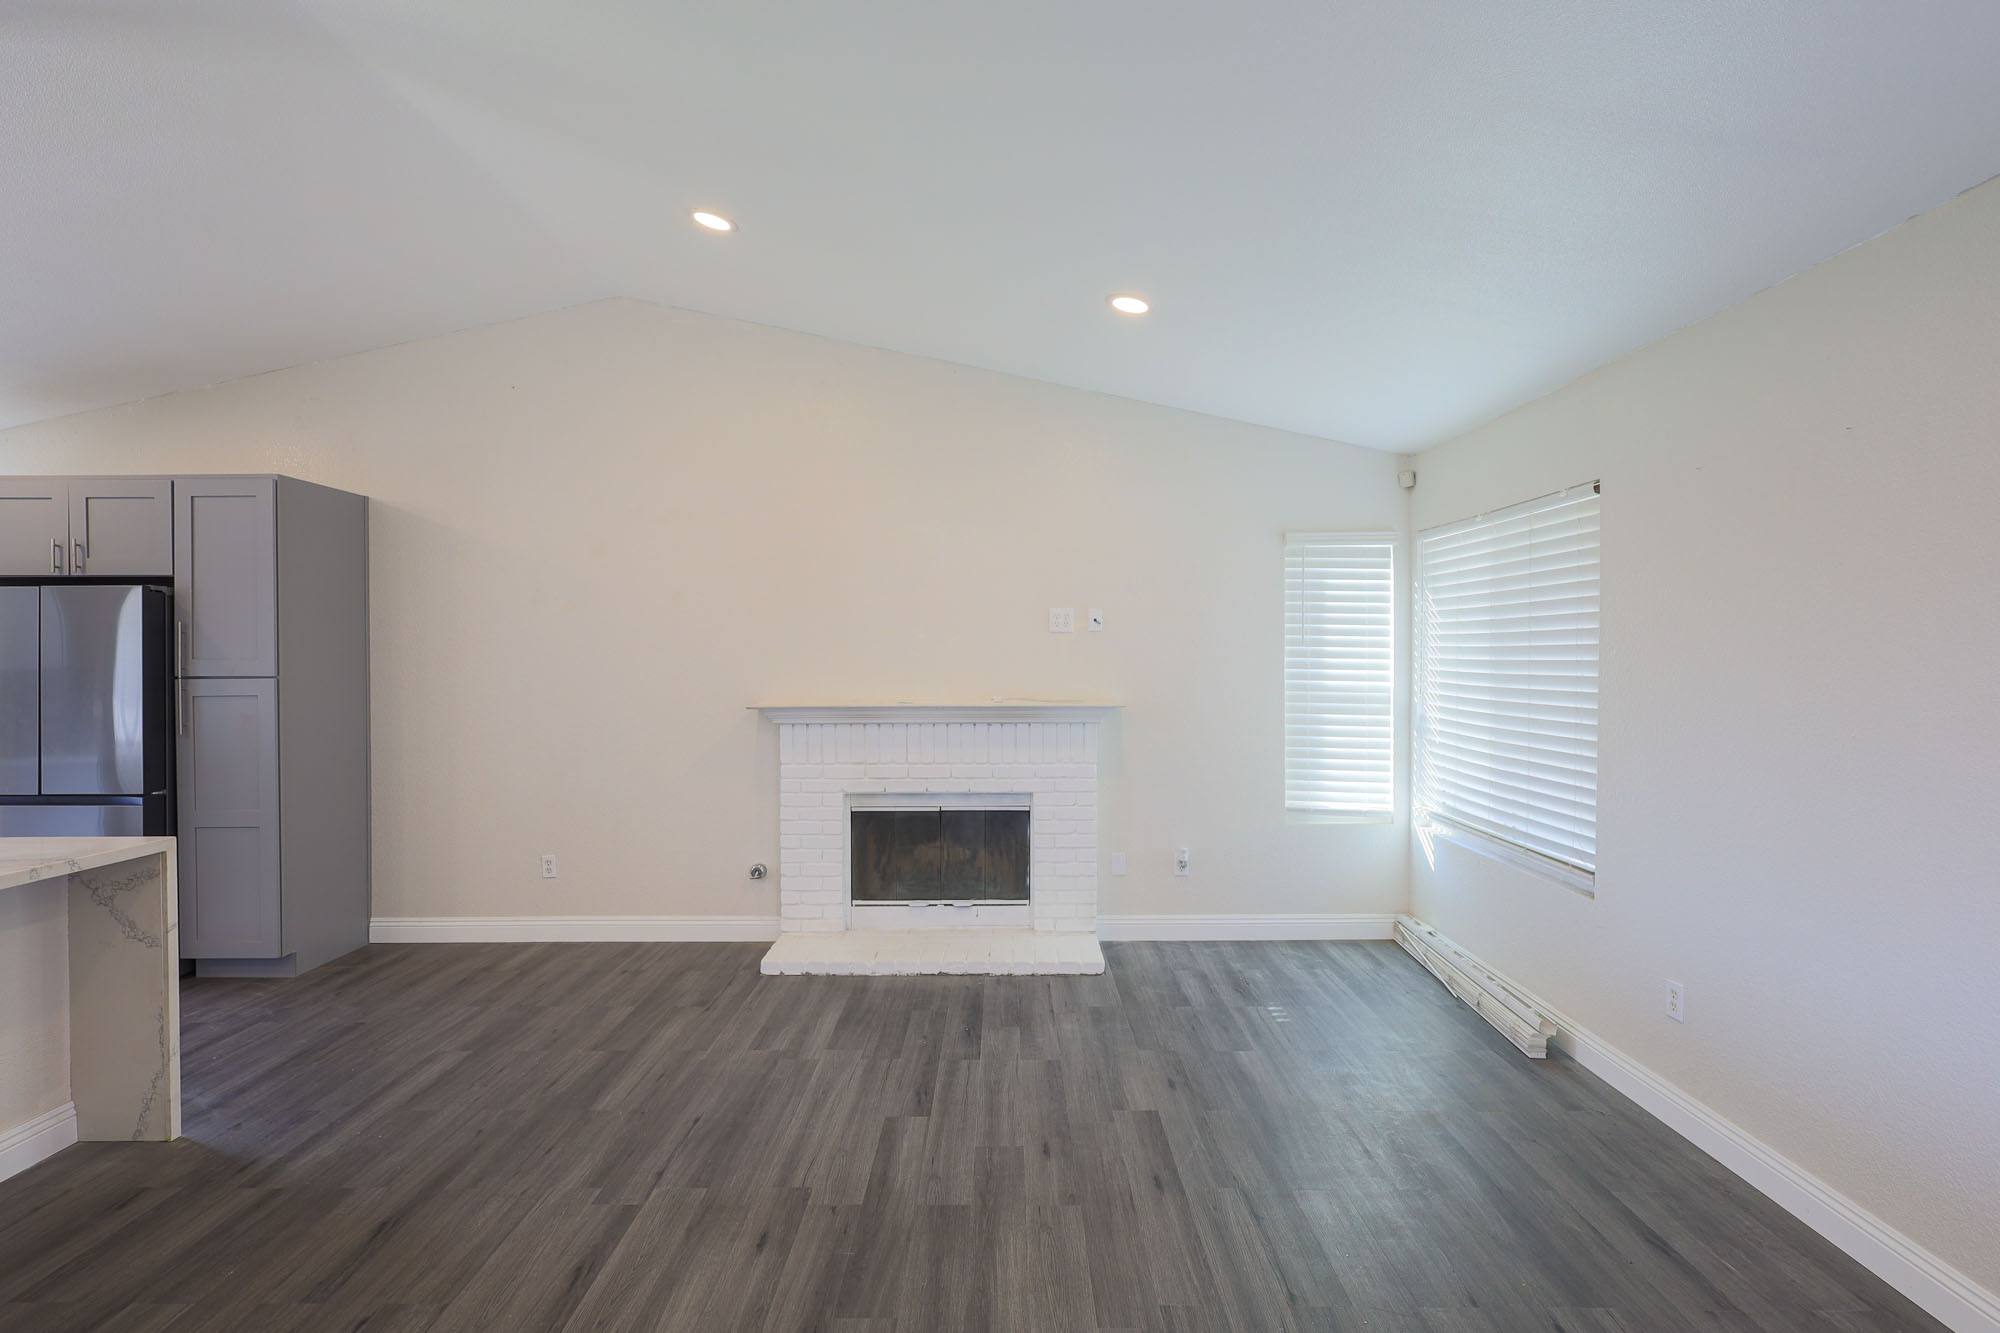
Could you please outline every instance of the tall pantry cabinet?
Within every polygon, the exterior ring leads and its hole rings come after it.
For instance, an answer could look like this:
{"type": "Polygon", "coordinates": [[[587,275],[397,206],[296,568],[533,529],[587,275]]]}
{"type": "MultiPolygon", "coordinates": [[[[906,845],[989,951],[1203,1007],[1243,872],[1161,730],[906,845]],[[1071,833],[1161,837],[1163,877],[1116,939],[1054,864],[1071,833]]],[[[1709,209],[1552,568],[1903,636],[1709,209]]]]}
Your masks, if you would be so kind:
{"type": "Polygon", "coordinates": [[[209,975],[294,975],[367,943],[370,894],[367,500],[363,497],[282,476],[173,478],[173,550],[179,851],[182,954],[209,975]]]}

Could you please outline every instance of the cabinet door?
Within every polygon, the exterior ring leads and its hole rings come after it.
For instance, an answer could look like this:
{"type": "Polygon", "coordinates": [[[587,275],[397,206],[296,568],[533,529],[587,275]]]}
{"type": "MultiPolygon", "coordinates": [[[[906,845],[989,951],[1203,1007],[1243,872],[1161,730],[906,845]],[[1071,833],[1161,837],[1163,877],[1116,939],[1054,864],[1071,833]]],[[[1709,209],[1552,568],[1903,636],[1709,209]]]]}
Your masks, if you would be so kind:
{"type": "Polygon", "coordinates": [[[38,576],[65,575],[70,572],[68,542],[68,484],[61,480],[0,478],[0,576],[38,576]]]}
{"type": "Polygon", "coordinates": [[[72,573],[124,577],[170,577],[173,571],[171,482],[161,479],[74,478],[69,485],[69,527],[72,573]]]}
{"type": "Polygon", "coordinates": [[[174,565],[176,610],[182,640],[179,674],[189,677],[249,677],[278,675],[276,632],[276,527],[274,483],[271,479],[196,478],[174,481],[174,565]]]}
{"type": "Polygon", "coordinates": [[[179,832],[183,957],[276,959],[284,952],[280,935],[279,790],[277,752],[277,681],[267,679],[187,680],[179,683],[179,832]]]}

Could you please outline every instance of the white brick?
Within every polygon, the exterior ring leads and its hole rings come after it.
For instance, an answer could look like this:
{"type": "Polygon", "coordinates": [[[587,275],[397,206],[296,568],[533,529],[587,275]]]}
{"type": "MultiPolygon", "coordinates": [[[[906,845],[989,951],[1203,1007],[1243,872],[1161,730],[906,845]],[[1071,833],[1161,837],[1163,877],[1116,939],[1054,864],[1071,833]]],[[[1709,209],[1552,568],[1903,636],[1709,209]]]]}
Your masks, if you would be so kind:
{"type": "MultiPolygon", "coordinates": [[[[1031,915],[1036,930],[1087,935],[1096,925],[1098,728],[1093,724],[1037,723],[851,723],[780,725],[780,890],[782,930],[844,931],[849,828],[848,793],[936,792],[1028,796],[1035,813],[1029,858],[1036,885],[1031,915]]],[[[848,970],[871,974],[904,970],[899,964],[854,960],[848,970]]]]}

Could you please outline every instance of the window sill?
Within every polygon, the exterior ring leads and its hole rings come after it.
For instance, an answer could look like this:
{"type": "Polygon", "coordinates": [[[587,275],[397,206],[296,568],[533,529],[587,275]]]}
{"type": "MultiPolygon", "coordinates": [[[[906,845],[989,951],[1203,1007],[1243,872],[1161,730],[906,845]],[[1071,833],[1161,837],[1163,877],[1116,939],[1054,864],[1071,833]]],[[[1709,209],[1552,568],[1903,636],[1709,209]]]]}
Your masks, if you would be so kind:
{"type": "Polygon", "coordinates": [[[1417,825],[1416,832],[1423,840],[1440,839],[1450,840],[1479,855],[1508,864],[1559,884],[1587,898],[1595,899],[1595,873],[1565,865],[1486,833],[1432,815],[1427,821],[1417,825]]]}
{"type": "Polygon", "coordinates": [[[1325,825],[1385,825],[1397,822],[1396,816],[1392,813],[1364,814],[1287,808],[1285,812],[1286,826],[1325,825]]]}

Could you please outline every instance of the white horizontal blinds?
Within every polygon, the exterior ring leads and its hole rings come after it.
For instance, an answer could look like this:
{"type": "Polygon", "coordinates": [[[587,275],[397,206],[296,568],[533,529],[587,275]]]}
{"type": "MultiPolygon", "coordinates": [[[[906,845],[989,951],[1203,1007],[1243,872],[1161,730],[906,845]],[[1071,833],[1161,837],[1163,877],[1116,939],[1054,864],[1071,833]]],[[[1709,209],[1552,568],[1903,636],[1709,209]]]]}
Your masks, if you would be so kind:
{"type": "Polygon", "coordinates": [[[1285,780],[1287,809],[1357,815],[1390,816],[1393,802],[1394,686],[1393,639],[1393,541],[1336,535],[1288,534],[1285,549],[1285,780]]]}
{"type": "Polygon", "coordinates": [[[1599,653],[1599,498],[1594,484],[1420,534],[1413,618],[1415,623],[1416,801],[1424,815],[1438,816],[1582,871],[1594,872],[1596,853],[1597,721],[1599,653]]]}

